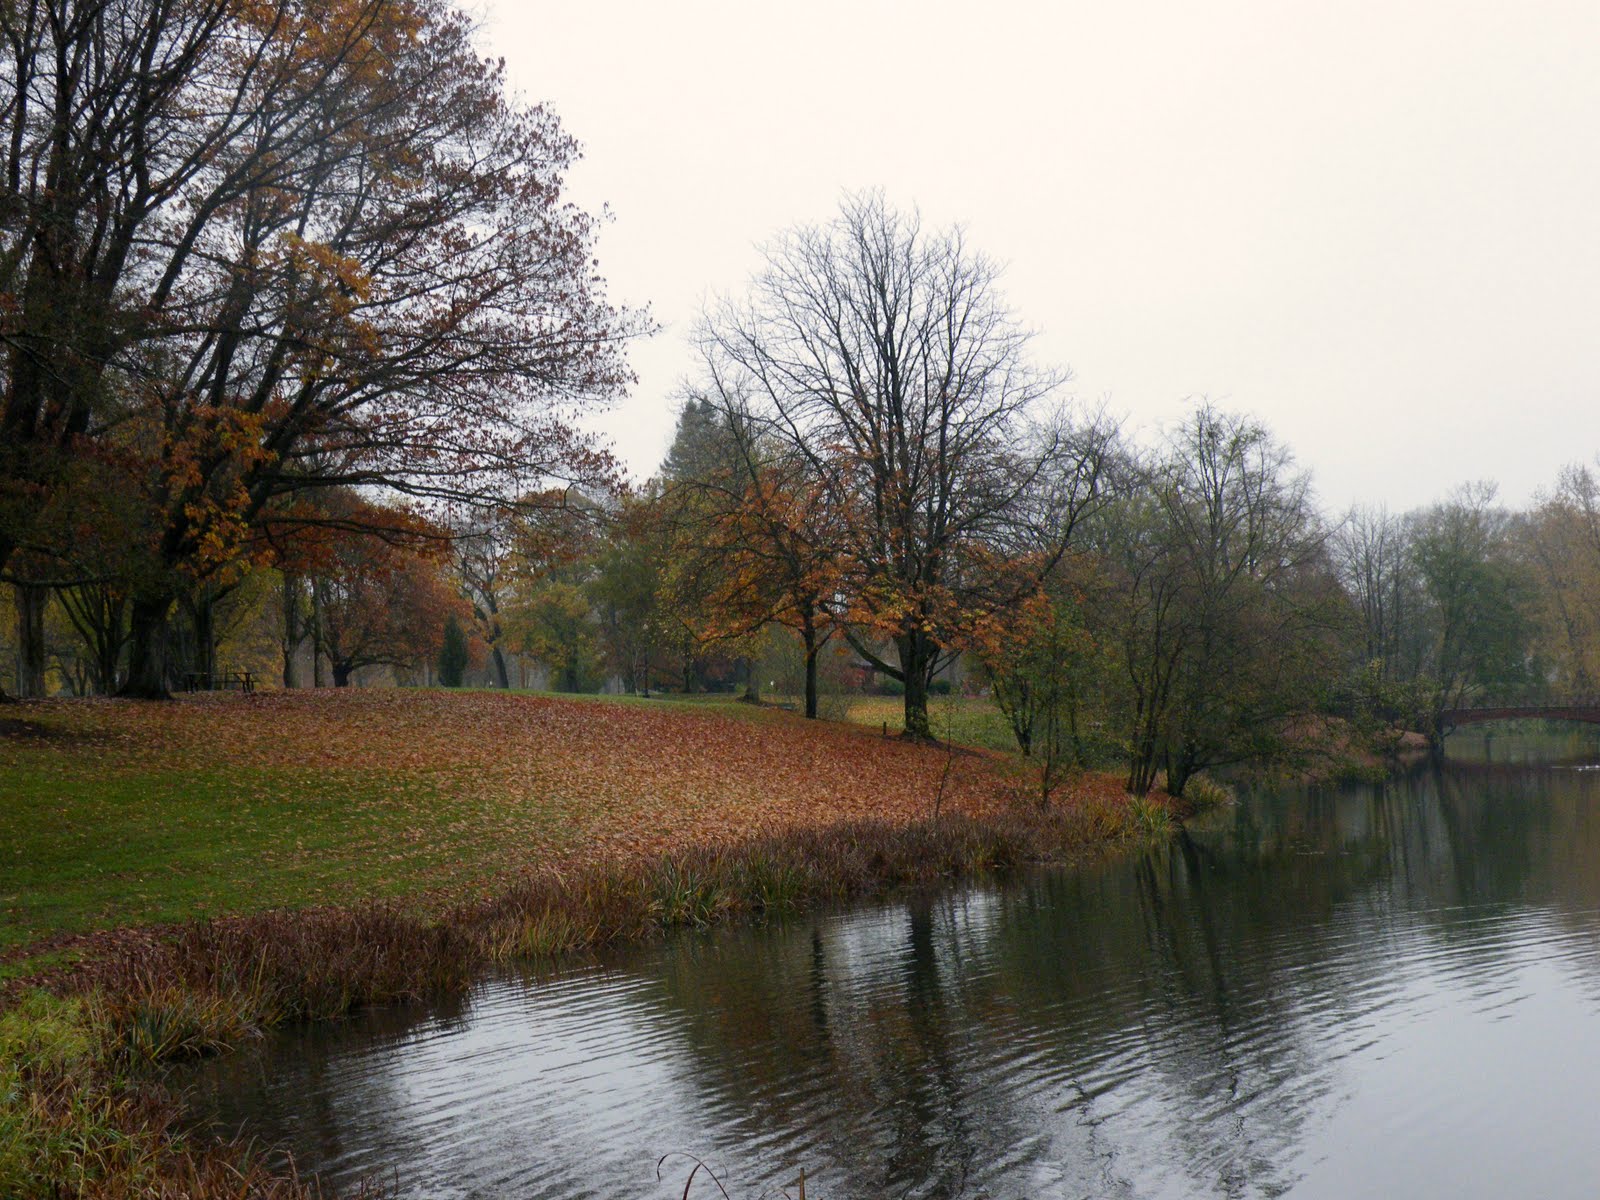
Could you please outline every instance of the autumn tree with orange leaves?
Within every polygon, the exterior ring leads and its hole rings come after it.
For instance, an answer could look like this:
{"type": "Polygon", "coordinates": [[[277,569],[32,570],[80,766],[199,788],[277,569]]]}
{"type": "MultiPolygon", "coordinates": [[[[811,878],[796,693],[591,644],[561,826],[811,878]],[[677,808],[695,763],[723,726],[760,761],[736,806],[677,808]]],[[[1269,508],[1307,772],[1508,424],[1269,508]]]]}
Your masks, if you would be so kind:
{"type": "MultiPolygon", "coordinates": [[[[471,612],[449,569],[449,532],[409,507],[376,503],[354,489],[336,488],[302,499],[294,523],[267,527],[272,537],[265,557],[277,571],[277,610],[283,655],[285,688],[299,686],[298,659],[302,645],[310,643],[313,681],[321,687],[324,662],[335,687],[348,686],[356,670],[382,665],[410,672],[436,655],[448,617],[466,620],[471,612]]],[[[195,588],[185,600],[191,608],[206,598],[210,588],[195,588]]]]}
{"type": "Polygon", "coordinates": [[[358,669],[380,665],[415,671],[438,654],[449,618],[462,619],[469,607],[446,576],[440,556],[394,546],[372,537],[348,536],[337,543],[330,566],[311,582],[317,593],[317,650],[327,658],[334,687],[348,687],[358,669]]]}
{"type": "Polygon", "coordinates": [[[179,6],[152,0],[23,0],[0,8],[0,60],[18,86],[0,100],[0,158],[11,192],[0,214],[0,572],[13,581],[69,582],[52,513],[70,487],[73,463],[95,446],[124,457],[144,499],[138,542],[147,559],[132,587],[128,694],[162,695],[168,682],[164,632],[177,597],[247,558],[263,526],[297,520],[299,495],[351,484],[436,503],[475,504],[526,496],[532,482],[605,480],[610,464],[570,423],[577,408],[618,395],[627,377],[620,347],[642,324],[606,305],[592,259],[593,222],[561,199],[562,174],[576,150],[551,113],[507,100],[501,67],[476,55],[469,21],[441,0],[196,0],[179,6]]]}
{"type": "Polygon", "coordinates": [[[753,411],[746,395],[718,378],[714,358],[709,364],[710,383],[704,394],[691,398],[712,422],[720,454],[669,483],[669,494],[692,519],[680,521],[674,549],[678,559],[697,564],[697,576],[705,581],[702,610],[708,639],[749,639],[774,622],[793,631],[800,639],[804,672],[804,713],[813,720],[818,714],[818,658],[837,628],[833,612],[842,563],[831,518],[830,495],[805,455],[768,429],[753,411]]]}
{"type": "Polygon", "coordinates": [[[1064,559],[1036,589],[1007,610],[987,612],[974,631],[973,648],[998,710],[1006,718],[1022,756],[1031,760],[1038,773],[1040,807],[1047,807],[1054,791],[1068,770],[1082,768],[1109,749],[1095,727],[1107,714],[1107,694],[1115,683],[1115,657],[1099,635],[1089,591],[1105,592],[1106,581],[1101,564],[1086,557],[1064,559]]]}

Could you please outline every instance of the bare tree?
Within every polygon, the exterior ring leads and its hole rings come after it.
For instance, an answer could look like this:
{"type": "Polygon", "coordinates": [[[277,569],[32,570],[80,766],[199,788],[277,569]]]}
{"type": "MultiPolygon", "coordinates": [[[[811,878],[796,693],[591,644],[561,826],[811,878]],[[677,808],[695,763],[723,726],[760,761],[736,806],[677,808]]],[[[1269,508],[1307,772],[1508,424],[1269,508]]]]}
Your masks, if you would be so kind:
{"type": "Polygon", "coordinates": [[[513,535],[510,515],[504,512],[490,512],[485,514],[474,514],[469,525],[458,531],[454,543],[456,575],[470,605],[479,635],[489,648],[497,686],[503,689],[511,687],[503,642],[504,620],[502,610],[509,584],[508,560],[512,552],[513,535]]]}
{"type": "Polygon", "coordinates": [[[1415,582],[1409,569],[1409,529],[1405,520],[1381,507],[1354,507],[1329,542],[1343,586],[1359,607],[1362,619],[1362,649],[1365,664],[1376,669],[1380,681],[1411,678],[1415,673],[1415,665],[1403,663],[1404,633],[1413,619],[1415,582]]]}
{"type": "Polygon", "coordinates": [[[1030,337],[997,295],[997,266],[969,249],[960,230],[931,232],[870,193],[849,198],[831,223],[794,229],[770,246],[747,301],[725,301],[706,316],[701,343],[721,390],[750,397],[754,417],[801,455],[827,499],[841,562],[839,589],[850,643],[873,667],[904,683],[906,734],[928,738],[927,693],[933,675],[968,641],[975,619],[1033,586],[992,570],[1002,550],[1026,544],[1045,551],[1029,568],[1035,579],[1061,553],[1081,511],[1093,501],[1110,430],[1099,425],[1085,431],[1040,413],[1065,376],[1032,366],[1025,355],[1030,337]],[[1030,502],[1041,491],[1052,494],[1050,504],[1030,502]],[[895,662],[884,657],[883,643],[894,645],[895,662]]]}

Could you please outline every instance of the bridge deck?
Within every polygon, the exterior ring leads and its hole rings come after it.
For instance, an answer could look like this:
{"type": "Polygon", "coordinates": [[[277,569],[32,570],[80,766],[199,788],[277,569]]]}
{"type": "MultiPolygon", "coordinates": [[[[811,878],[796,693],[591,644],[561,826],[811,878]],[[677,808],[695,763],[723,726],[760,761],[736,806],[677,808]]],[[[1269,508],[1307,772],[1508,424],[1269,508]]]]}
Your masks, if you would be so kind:
{"type": "Polygon", "coordinates": [[[1556,703],[1530,704],[1486,705],[1448,709],[1440,714],[1441,726],[1452,727],[1502,720],[1525,719],[1558,720],[1600,724],[1600,698],[1586,698],[1556,703]]]}

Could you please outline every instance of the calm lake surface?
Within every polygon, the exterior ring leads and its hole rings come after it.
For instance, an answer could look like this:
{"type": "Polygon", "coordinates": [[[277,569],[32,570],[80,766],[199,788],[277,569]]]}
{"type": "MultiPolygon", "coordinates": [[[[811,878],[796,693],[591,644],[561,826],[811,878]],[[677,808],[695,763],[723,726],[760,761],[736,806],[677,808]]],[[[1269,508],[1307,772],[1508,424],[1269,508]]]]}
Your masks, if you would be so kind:
{"type": "Polygon", "coordinates": [[[339,1026],[287,1033],[185,1075],[200,1108],[275,1145],[338,1185],[377,1173],[407,1197],[681,1197],[689,1164],[675,1159],[657,1183],[656,1158],[676,1150],[704,1157],[738,1199],[772,1193],[805,1167],[811,1200],[869,1197],[1593,1197],[1600,1186],[1600,776],[1595,739],[1452,738],[1452,763],[1388,785],[1249,797],[1164,848],[1089,871],[1040,873],[994,887],[677,940],[548,979],[496,978],[449,1008],[374,1011],[339,1026]]]}

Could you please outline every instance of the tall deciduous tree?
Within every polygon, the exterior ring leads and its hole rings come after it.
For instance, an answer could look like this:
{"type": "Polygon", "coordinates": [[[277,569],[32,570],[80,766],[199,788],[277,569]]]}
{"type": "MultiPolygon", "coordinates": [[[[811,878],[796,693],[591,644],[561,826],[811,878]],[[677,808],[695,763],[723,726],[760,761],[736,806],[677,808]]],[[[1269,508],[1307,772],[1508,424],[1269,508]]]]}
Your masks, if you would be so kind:
{"type": "Polygon", "coordinates": [[[504,645],[505,617],[503,610],[508,600],[514,532],[511,515],[503,510],[474,515],[454,539],[455,566],[460,584],[470,605],[479,636],[488,648],[496,684],[503,689],[511,686],[504,645]]]}
{"type": "Polygon", "coordinates": [[[848,598],[852,644],[872,665],[905,684],[905,724],[908,735],[928,737],[927,686],[987,609],[1015,599],[1019,592],[975,568],[973,550],[1033,541],[1045,517],[1053,543],[1038,568],[1060,553],[1082,509],[1094,498],[1108,433],[1076,430],[1042,412],[1063,376],[1031,366],[1026,355],[1029,336],[999,298],[995,264],[968,249],[961,231],[933,232],[869,194],[848,199],[832,223],[795,229],[772,244],[747,301],[723,303],[706,317],[701,340],[720,388],[750,397],[760,419],[804,458],[831,511],[842,564],[840,594],[848,598]],[[1040,492],[1055,501],[1047,513],[1029,500],[1040,492]],[[885,641],[895,648],[892,663],[879,652],[885,641]]]}
{"type": "MultiPolygon", "coordinates": [[[[990,684],[995,703],[1009,724],[1022,755],[1033,760],[1039,773],[1039,806],[1046,807],[1065,767],[1086,765],[1091,704],[1102,697],[1109,672],[1105,651],[1085,622],[1082,599],[1076,580],[1059,571],[1033,594],[1005,613],[994,613],[980,626],[975,647],[990,684]]],[[[1099,568],[1076,564],[1084,575],[1099,568]]]]}
{"type": "Polygon", "coordinates": [[[411,538],[389,541],[364,533],[347,533],[334,538],[325,564],[310,580],[318,611],[314,650],[327,660],[334,687],[348,687],[355,673],[365,667],[382,666],[411,670],[432,660],[442,645],[445,625],[450,618],[461,620],[471,610],[450,581],[442,561],[441,542],[411,538]]]}
{"type": "Polygon", "coordinates": [[[328,659],[334,687],[348,687],[355,673],[362,668],[382,665],[411,670],[433,659],[443,644],[445,624],[453,617],[459,622],[463,604],[435,560],[388,546],[373,538],[359,538],[340,546],[331,570],[311,581],[318,594],[320,621],[317,649],[328,659]]]}
{"type": "Polygon", "coordinates": [[[1495,502],[1495,486],[1482,482],[1463,486],[1446,501],[1413,516],[1412,560],[1425,605],[1421,618],[1428,643],[1424,670],[1434,689],[1436,712],[1460,705],[1476,693],[1513,693],[1538,677],[1530,657],[1532,638],[1532,577],[1514,550],[1515,523],[1495,502]]]}
{"type": "Polygon", "coordinates": [[[1192,775],[1205,768],[1269,756],[1279,750],[1294,718],[1314,713],[1318,683],[1333,673],[1337,647],[1329,635],[1346,610],[1323,551],[1324,533],[1310,500],[1308,477],[1295,469],[1289,452],[1256,422],[1202,405],[1174,432],[1160,451],[1134,472],[1125,496],[1106,522],[1105,554],[1122,581],[1123,597],[1114,613],[1128,687],[1130,745],[1128,789],[1142,796],[1165,769],[1169,791],[1179,795],[1192,775]]]}
{"type": "Polygon", "coordinates": [[[508,621],[508,636],[519,652],[528,654],[548,670],[550,684],[554,690],[576,693],[592,686],[596,657],[597,630],[593,617],[593,607],[582,588],[566,580],[554,579],[535,587],[521,602],[508,621]]]}
{"type": "Polygon", "coordinates": [[[1341,582],[1359,610],[1361,619],[1361,654],[1363,666],[1375,672],[1379,681],[1405,681],[1414,678],[1419,668],[1417,639],[1412,635],[1421,603],[1411,565],[1412,528],[1405,519],[1383,508],[1355,507],[1330,539],[1330,549],[1341,582]]]}
{"type": "Polygon", "coordinates": [[[1535,610],[1544,633],[1543,641],[1557,687],[1569,693],[1588,694],[1600,679],[1600,481],[1589,466],[1574,465],[1563,470],[1553,491],[1542,498],[1522,528],[1523,556],[1540,585],[1535,610]]]}
{"type": "MultiPolygon", "coordinates": [[[[151,331],[158,315],[145,304],[164,279],[162,254],[153,247],[186,227],[177,205],[228,143],[243,136],[257,116],[244,101],[266,64],[251,65],[248,52],[227,69],[226,32],[238,24],[231,0],[115,3],[108,0],[21,0],[0,7],[0,174],[5,178],[0,210],[0,550],[0,570],[8,569],[18,548],[46,556],[51,549],[39,526],[81,440],[105,431],[126,404],[132,382],[126,353],[151,331]]],[[[236,163],[228,196],[236,199],[252,167],[236,163]]],[[[210,215],[196,211],[186,217],[190,228],[210,215]]]]}
{"type": "Polygon", "coordinates": [[[600,650],[606,668],[620,677],[626,692],[649,695],[653,676],[653,660],[666,641],[662,630],[661,569],[667,548],[654,513],[655,495],[624,495],[609,515],[594,553],[591,575],[585,589],[594,607],[600,650]]]}
{"type": "MultiPolygon", "coordinates": [[[[800,640],[804,673],[804,712],[809,719],[818,716],[818,656],[837,628],[832,609],[840,584],[842,560],[830,516],[829,496],[805,456],[752,411],[747,396],[722,384],[712,363],[710,388],[687,403],[677,439],[664,467],[666,490],[661,503],[672,519],[672,556],[678,570],[699,582],[698,624],[707,640],[740,646],[750,645],[773,622],[793,630],[800,640]]],[[[757,688],[753,667],[751,671],[747,695],[757,688]]]]}

